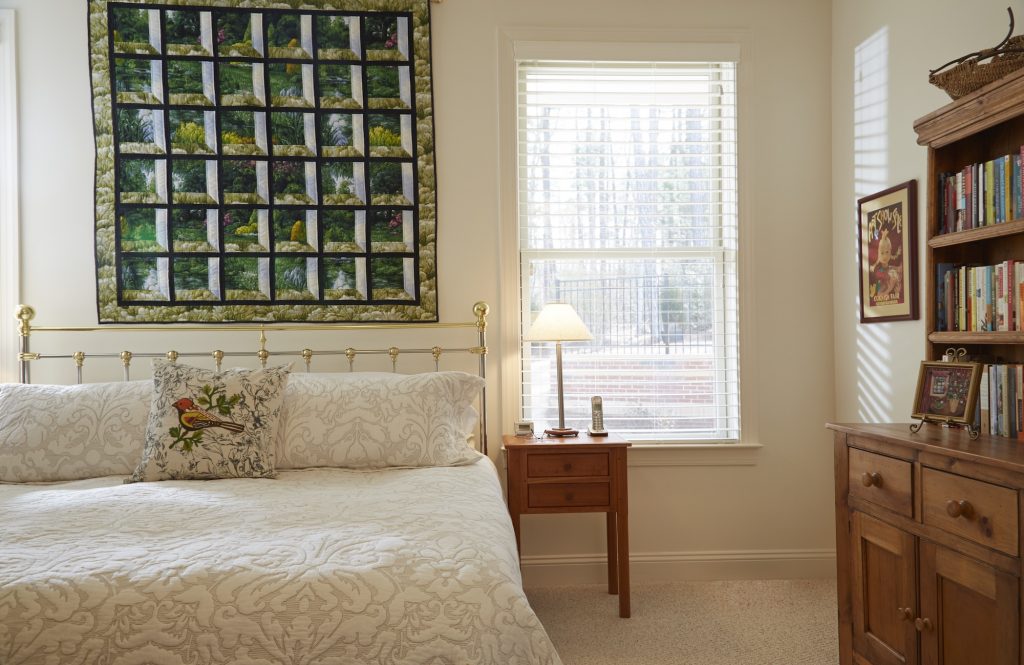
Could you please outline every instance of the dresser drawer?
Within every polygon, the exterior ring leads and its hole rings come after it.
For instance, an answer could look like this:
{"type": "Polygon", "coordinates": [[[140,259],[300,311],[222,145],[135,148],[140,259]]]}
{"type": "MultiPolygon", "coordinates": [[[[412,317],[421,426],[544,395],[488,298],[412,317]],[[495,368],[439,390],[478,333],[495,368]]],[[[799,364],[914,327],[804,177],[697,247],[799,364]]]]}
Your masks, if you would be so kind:
{"type": "Polygon", "coordinates": [[[849,448],[849,482],[850,494],[871,502],[908,517],[913,517],[912,482],[912,466],[909,462],[854,448],[849,448]]]}
{"type": "Polygon", "coordinates": [[[923,519],[925,523],[1014,556],[1018,555],[1018,507],[1016,491],[1000,486],[924,467],[922,475],[923,519]]]}
{"type": "Polygon", "coordinates": [[[531,478],[601,476],[609,476],[609,455],[606,451],[597,453],[570,453],[542,454],[532,453],[527,456],[527,476],[531,478]]]}
{"type": "Polygon", "coordinates": [[[610,506],[610,483],[546,483],[544,484],[533,484],[528,487],[528,508],[581,507],[605,507],[610,506]]]}

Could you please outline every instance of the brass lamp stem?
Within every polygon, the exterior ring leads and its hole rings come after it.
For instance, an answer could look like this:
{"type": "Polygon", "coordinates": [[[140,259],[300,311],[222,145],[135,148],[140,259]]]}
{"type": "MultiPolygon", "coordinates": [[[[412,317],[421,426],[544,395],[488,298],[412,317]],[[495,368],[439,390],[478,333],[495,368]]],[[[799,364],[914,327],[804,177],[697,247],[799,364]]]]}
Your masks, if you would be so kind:
{"type": "Polygon", "coordinates": [[[558,427],[546,429],[545,434],[554,437],[573,437],[579,434],[578,430],[571,428],[567,428],[565,424],[564,405],[564,391],[562,357],[562,341],[556,341],[556,370],[558,390],[558,427]]]}
{"type": "Polygon", "coordinates": [[[565,430],[564,405],[563,365],[562,360],[562,341],[556,341],[556,359],[558,394],[558,429],[565,430]]]}

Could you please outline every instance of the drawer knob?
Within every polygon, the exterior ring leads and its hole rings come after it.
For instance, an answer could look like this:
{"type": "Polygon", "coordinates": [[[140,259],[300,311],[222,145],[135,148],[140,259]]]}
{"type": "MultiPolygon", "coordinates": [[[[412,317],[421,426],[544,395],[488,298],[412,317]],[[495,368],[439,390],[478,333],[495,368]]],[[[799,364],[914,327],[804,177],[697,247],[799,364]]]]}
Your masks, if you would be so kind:
{"type": "Polygon", "coordinates": [[[861,477],[862,484],[866,487],[881,487],[883,482],[880,473],[876,472],[864,472],[861,477]]]}
{"type": "Polygon", "coordinates": [[[571,471],[572,467],[572,463],[565,463],[563,466],[563,471],[567,472],[571,471]]]}
{"type": "Polygon", "coordinates": [[[916,629],[920,632],[924,632],[926,630],[932,630],[932,623],[929,618],[919,618],[914,619],[914,624],[916,629]]]}
{"type": "Polygon", "coordinates": [[[912,620],[913,613],[910,608],[899,607],[897,610],[899,619],[904,621],[908,621],[912,620]]]}
{"type": "Polygon", "coordinates": [[[956,500],[950,499],[946,504],[946,511],[949,516],[955,519],[962,517],[969,519],[973,516],[974,512],[973,506],[966,499],[956,500]]]}

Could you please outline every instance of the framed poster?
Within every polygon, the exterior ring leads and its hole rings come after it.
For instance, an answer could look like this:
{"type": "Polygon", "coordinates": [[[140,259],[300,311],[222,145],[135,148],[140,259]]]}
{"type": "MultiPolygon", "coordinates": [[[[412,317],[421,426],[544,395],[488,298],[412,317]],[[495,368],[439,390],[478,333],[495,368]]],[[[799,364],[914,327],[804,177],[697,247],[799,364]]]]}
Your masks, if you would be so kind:
{"type": "Polygon", "coordinates": [[[859,248],[858,277],[860,287],[861,323],[907,320],[916,320],[918,316],[918,296],[916,214],[917,187],[915,179],[858,200],[858,226],[859,248]]]}

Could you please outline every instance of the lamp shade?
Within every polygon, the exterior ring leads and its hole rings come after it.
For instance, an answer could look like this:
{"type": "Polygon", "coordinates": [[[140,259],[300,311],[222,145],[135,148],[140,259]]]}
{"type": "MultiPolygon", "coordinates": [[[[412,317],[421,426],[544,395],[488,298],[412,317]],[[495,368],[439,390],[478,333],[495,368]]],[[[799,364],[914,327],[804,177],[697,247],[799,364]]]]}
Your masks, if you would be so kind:
{"type": "Polygon", "coordinates": [[[524,337],[524,341],[582,341],[594,339],[592,335],[571,305],[564,303],[548,303],[543,308],[524,337]]]}

